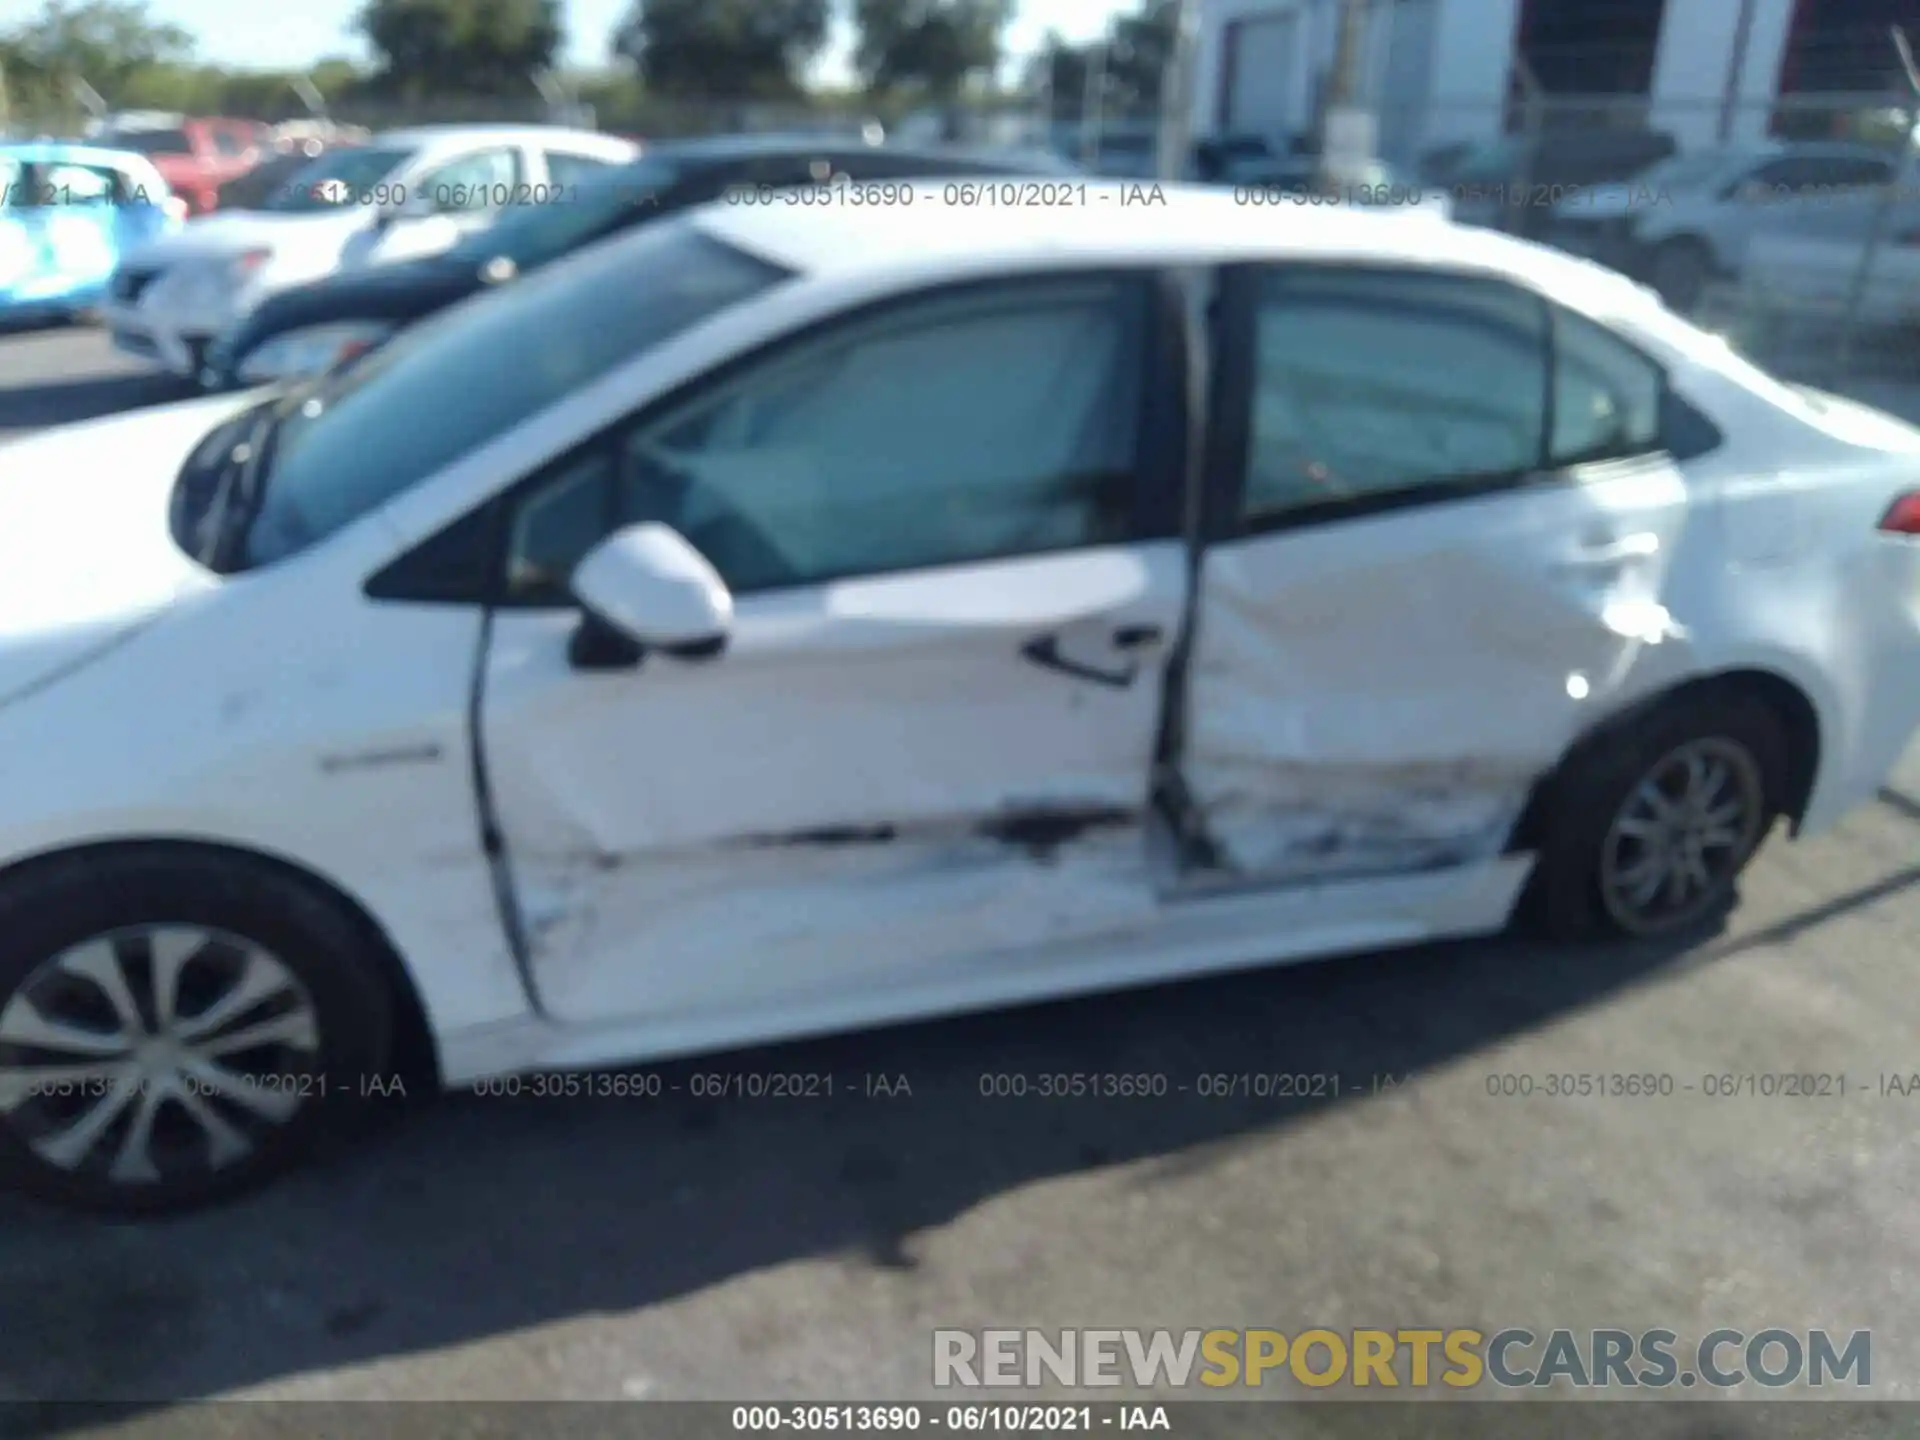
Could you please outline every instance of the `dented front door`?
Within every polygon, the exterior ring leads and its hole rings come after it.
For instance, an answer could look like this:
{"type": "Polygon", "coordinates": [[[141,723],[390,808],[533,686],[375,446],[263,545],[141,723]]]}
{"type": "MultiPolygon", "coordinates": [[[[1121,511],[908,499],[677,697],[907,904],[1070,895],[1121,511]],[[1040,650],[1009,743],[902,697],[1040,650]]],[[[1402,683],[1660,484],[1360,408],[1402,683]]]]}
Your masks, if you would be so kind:
{"type": "Polygon", "coordinates": [[[1659,372],[1606,333],[1494,279],[1334,267],[1232,273],[1218,308],[1218,400],[1208,479],[1211,540],[1202,557],[1184,719],[1183,780],[1220,864],[1243,875],[1285,881],[1469,863],[1501,849],[1533,785],[1585,727],[1653,675],[1686,665],[1686,640],[1660,602],[1687,513],[1683,477],[1659,446],[1659,372]]]}
{"type": "Polygon", "coordinates": [[[570,603],[508,609],[496,615],[483,678],[482,725],[488,783],[541,999],[567,1022],[677,1021],[783,1005],[822,1005],[892,986],[968,985],[1040,948],[1129,928],[1153,907],[1142,821],[1162,707],[1162,643],[1179,632],[1186,598],[1186,547],[1143,520],[1141,476],[1157,445],[1140,431],[1150,293],[1134,280],[1068,278],[912,300],[823,332],[650,417],[534,488],[514,524],[514,573],[530,586],[570,568],[583,530],[640,521],[670,524],[707,555],[735,593],[734,627],[723,652],[697,660],[653,653],[627,669],[582,664],[569,646],[581,616],[570,603]]]}

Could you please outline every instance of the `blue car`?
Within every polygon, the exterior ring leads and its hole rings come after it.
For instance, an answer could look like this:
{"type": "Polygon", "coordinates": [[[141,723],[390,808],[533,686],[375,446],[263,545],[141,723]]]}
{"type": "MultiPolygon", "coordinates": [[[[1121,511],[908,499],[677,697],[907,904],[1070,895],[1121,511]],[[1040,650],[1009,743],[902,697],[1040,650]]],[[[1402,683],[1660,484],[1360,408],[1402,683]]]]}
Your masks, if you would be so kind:
{"type": "Polygon", "coordinates": [[[96,304],[122,253],[182,225],[186,211],[149,160],[131,153],[54,141],[0,144],[0,321],[76,319],[96,304]]]}

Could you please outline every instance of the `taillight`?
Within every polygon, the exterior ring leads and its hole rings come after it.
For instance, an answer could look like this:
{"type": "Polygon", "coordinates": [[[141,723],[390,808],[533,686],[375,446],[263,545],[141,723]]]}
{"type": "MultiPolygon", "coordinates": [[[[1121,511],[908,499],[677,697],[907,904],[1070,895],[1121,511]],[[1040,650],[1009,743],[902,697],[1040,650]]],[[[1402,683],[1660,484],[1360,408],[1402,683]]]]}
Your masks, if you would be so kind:
{"type": "Polygon", "coordinates": [[[1878,529],[1883,533],[1920,537],[1920,491],[1909,491],[1895,499],[1878,523],[1878,529]]]}

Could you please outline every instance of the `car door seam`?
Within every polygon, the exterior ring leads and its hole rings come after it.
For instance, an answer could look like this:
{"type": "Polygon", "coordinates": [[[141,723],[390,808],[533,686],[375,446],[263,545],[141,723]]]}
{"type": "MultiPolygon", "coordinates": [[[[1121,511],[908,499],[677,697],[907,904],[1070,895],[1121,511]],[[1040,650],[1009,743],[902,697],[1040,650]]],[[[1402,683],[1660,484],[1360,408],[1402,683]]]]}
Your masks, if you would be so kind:
{"type": "Polygon", "coordinates": [[[533,1015],[543,1021],[552,1019],[538,989],[509,850],[492,789],[487,760],[484,727],[485,690],[497,608],[490,604],[482,607],[478,643],[467,705],[469,747],[480,844],[489,870],[498,917],[525,999],[533,1015]]]}

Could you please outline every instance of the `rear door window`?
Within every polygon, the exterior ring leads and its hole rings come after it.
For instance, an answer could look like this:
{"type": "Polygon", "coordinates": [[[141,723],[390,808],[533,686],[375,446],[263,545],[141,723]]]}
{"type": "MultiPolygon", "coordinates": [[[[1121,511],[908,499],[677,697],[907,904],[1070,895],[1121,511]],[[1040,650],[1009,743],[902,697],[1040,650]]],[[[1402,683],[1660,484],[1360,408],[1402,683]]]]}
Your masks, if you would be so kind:
{"type": "Polygon", "coordinates": [[[1275,270],[1264,279],[1258,310],[1244,520],[1252,528],[1470,493],[1519,481],[1539,467],[1545,454],[1549,354],[1547,316],[1540,300],[1504,282],[1413,271],[1301,267],[1275,270]]]}

